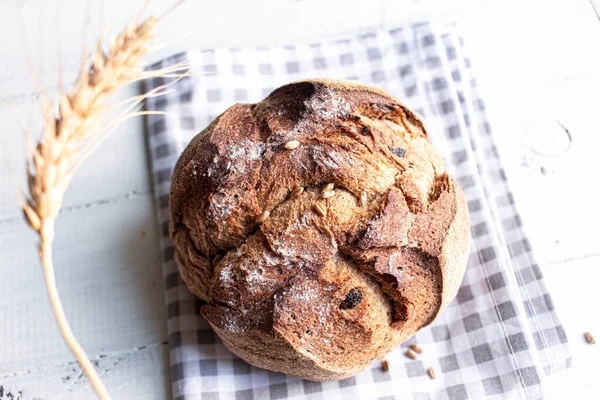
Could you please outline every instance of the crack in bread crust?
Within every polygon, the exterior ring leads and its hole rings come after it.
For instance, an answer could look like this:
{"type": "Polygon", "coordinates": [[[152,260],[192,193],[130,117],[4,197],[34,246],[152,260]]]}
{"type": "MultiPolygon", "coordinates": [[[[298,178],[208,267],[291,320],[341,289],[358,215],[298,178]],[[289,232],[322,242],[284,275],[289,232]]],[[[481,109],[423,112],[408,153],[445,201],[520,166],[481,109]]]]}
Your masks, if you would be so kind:
{"type": "MultiPolygon", "coordinates": [[[[455,293],[456,282],[448,279],[447,234],[456,218],[465,219],[455,204],[463,200],[455,181],[447,176],[442,160],[429,143],[421,119],[390,95],[373,88],[347,82],[315,80],[283,86],[257,105],[234,105],[192,141],[182,156],[173,176],[170,230],[175,243],[177,262],[188,287],[209,303],[201,309],[205,317],[234,352],[254,364],[315,380],[338,379],[366,367],[372,359],[380,358],[435,317],[448,302],[448,293],[455,293]],[[261,336],[271,340],[279,353],[266,354],[255,342],[261,336]],[[360,291],[362,300],[353,307],[339,308],[350,292],[360,291]],[[333,182],[335,195],[321,198],[321,185],[333,182]],[[270,211],[270,217],[257,226],[253,218],[264,211],[270,211]],[[280,364],[283,353],[295,359],[298,366],[280,364]],[[289,193],[299,186],[306,188],[298,197],[290,198],[289,193]],[[301,145],[289,151],[282,146],[295,139],[301,145]],[[216,254],[225,255],[217,264],[207,262],[216,254]],[[322,214],[315,212],[314,203],[322,202],[322,214]],[[345,341],[351,335],[361,340],[345,341]]],[[[465,237],[449,238],[460,244],[468,240],[468,232],[465,237]]]]}

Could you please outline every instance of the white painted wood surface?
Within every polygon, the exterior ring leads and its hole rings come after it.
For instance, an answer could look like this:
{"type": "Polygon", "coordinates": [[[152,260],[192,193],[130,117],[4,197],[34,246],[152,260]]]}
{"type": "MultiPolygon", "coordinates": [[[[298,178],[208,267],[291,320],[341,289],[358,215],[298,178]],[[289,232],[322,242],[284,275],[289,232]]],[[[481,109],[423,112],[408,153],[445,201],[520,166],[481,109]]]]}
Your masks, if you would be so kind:
{"type": "MultiPolygon", "coordinates": [[[[597,296],[600,274],[598,187],[600,60],[600,23],[589,0],[501,1],[382,0],[370,2],[358,0],[271,0],[263,1],[188,1],[160,24],[158,42],[168,45],[150,55],[148,63],[187,48],[234,47],[307,42],[386,27],[432,15],[457,14],[463,18],[463,26],[494,125],[509,179],[560,315],[572,343],[574,368],[551,378],[549,398],[600,398],[600,387],[596,379],[600,350],[583,342],[583,331],[590,330],[600,336],[600,308],[597,296]],[[552,161],[543,160],[546,176],[535,163],[522,164],[531,153],[530,144],[558,154],[552,161]],[[557,128],[556,119],[566,126],[574,138],[571,149],[565,153],[560,151],[564,133],[557,128]],[[522,136],[532,139],[524,146],[522,136]]],[[[142,125],[140,120],[128,122],[112,135],[80,170],[67,194],[64,209],[57,226],[56,255],[57,279],[63,302],[76,334],[95,362],[115,399],[161,399],[170,397],[162,283],[142,125]]],[[[22,223],[13,184],[5,164],[10,162],[22,183],[24,150],[18,113],[35,130],[39,125],[36,92],[27,67],[24,37],[40,76],[47,87],[56,89],[58,24],[62,27],[63,68],[66,82],[73,80],[79,67],[84,25],[92,42],[100,15],[95,1],[2,0],[0,4],[0,121],[4,121],[0,134],[0,322],[0,383],[6,399],[8,391],[24,399],[93,399],[93,393],[57,331],[44,291],[41,269],[35,253],[35,238],[22,223]]],[[[108,33],[115,34],[138,12],[143,1],[107,1],[108,33]]],[[[155,0],[152,6],[164,11],[172,2],[155,0]]]]}

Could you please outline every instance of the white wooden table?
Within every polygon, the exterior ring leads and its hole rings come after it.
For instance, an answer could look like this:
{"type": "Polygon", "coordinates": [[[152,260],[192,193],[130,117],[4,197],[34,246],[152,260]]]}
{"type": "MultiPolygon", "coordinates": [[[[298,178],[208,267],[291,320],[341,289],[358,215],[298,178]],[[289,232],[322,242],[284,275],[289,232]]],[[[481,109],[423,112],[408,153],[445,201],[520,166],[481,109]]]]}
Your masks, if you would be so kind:
{"type": "MultiPolygon", "coordinates": [[[[549,398],[600,398],[600,386],[597,380],[600,348],[584,343],[583,332],[589,330],[600,336],[600,302],[597,295],[600,276],[598,185],[600,62],[600,22],[589,0],[503,1],[382,0],[369,2],[360,0],[269,0],[260,2],[232,1],[188,1],[160,25],[158,43],[169,45],[148,57],[148,63],[183,49],[309,42],[384,27],[425,16],[457,13],[464,17],[463,25],[496,132],[502,157],[525,223],[571,343],[574,368],[551,378],[549,398]],[[543,170],[530,159],[532,143],[535,151],[552,152],[558,156],[542,159],[543,170]],[[572,147],[565,153],[561,147],[565,135],[555,120],[566,126],[573,138],[572,147]]],[[[127,122],[101,146],[74,178],[58,222],[55,253],[59,291],[74,330],[116,399],[169,399],[169,372],[162,283],[142,121],[127,122]]],[[[79,67],[83,28],[87,26],[90,39],[95,38],[100,14],[92,0],[88,19],[84,24],[86,1],[2,0],[0,6],[0,118],[3,123],[0,135],[0,264],[0,399],[75,399],[94,398],[92,390],[58,333],[45,293],[41,270],[35,251],[35,238],[21,220],[14,184],[6,165],[12,163],[17,181],[23,182],[24,146],[18,114],[35,132],[41,122],[26,60],[25,36],[39,74],[47,86],[56,89],[58,14],[62,28],[63,67],[66,80],[73,80],[79,67]]],[[[143,1],[109,1],[108,8],[109,33],[117,33],[139,10],[143,1]]],[[[173,2],[163,1],[162,9],[173,2]]]]}

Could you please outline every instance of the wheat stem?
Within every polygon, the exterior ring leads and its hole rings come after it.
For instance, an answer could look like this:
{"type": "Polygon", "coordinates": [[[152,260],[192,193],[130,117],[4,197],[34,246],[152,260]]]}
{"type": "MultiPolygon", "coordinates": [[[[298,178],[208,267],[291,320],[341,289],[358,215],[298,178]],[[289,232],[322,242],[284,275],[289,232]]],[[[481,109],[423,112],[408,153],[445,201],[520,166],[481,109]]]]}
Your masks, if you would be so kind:
{"type": "Polygon", "coordinates": [[[52,255],[52,236],[54,232],[54,224],[55,220],[51,218],[44,219],[41,231],[48,234],[41,233],[40,238],[40,242],[39,251],[49,298],[51,306],[61,334],[64,340],[77,359],[97,394],[100,399],[105,400],[110,399],[110,396],[100,377],[83,349],[75,337],[68,322],[56,285],[52,255]]]}

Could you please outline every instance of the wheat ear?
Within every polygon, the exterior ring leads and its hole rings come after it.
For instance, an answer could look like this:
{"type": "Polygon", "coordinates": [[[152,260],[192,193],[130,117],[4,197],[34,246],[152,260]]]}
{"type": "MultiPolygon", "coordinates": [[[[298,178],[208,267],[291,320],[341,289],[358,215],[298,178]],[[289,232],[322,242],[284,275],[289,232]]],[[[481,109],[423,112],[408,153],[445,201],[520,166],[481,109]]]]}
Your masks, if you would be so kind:
{"type": "Polygon", "coordinates": [[[60,210],[64,194],[74,174],[83,161],[95,148],[101,139],[117,124],[130,117],[145,113],[137,111],[138,105],[146,98],[164,94],[167,84],[142,95],[133,97],[122,103],[117,115],[107,122],[107,113],[113,109],[105,105],[107,97],[119,88],[139,79],[161,76],[181,77],[187,74],[187,65],[182,63],[160,70],[144,72],[139,68],[140,59],[148,52],[150,43],[154,36],[157,18],[151,17],[140,23],[132,22],[117,38],[112,40],[107,51],[103,51],[100,41],[91,57],[84,57],[82,68],[74,89],[67,93],[61,92],[58,101],[41,100],[44,125],[41,137],[36,146],[31,146],[27,162],[28,190],[21,205],[25,218],[30,227],[38,233],[40,241],[38,248],[51,305],[63,338],[77,359],[100,399],[110,399],[109,395],[98,374],[85,352],[73,334],[62,306],[56,286],[52,254],[52,245],[55,234],[55,221],[60,210]]]}

